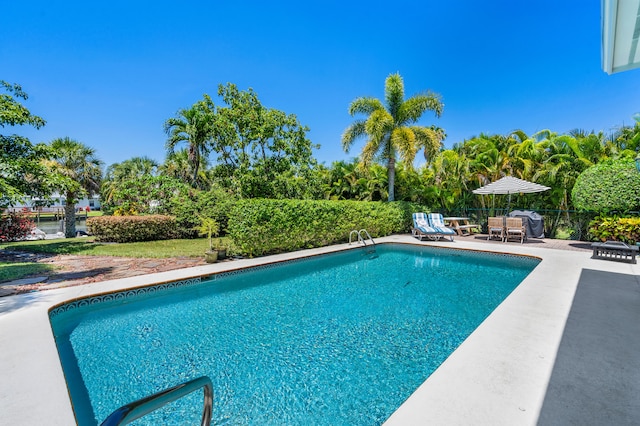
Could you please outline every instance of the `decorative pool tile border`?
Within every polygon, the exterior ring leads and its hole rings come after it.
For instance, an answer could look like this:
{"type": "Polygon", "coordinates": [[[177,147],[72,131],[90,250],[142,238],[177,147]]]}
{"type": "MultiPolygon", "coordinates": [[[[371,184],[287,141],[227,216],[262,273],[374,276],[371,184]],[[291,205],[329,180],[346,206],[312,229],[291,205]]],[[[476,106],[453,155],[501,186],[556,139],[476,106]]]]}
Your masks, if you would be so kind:
{"type": "Polygon", "coordinates": [[[419,244],[404,242],[394,242],[392,243],[383,243],[387,245],[411,246],[424,248],[438,252],[449,252],[458,254],[462,252],[466,254],[472,254],[478,256],[485,256],[489,255],[497,257],[501,257],[515,259],[526,259],[539,262],[543,259],[534,255],[524,254],[518,254],[503,252],[476,249],[452,247],[435,246],[423,244],[419,244]]]}
{"type": "MultiPolygon", "coordinates": [[[[219,273],[159,284],[135,288],[83,298],[63,303],[53,308],[49,311],[49,318],[51,319],[60,314],[79,308],[106,302],[118,301],[145,295],[150,295],[162,291],[183,287],[198,285],[204,282],[215,281],[230,276],[272,268],[278,266],[295,263],[311,258],[317,255],[303,257],[236,269],[219,273]]],[[[326,254],[343,252],[343,250],[326,254]]]]}
{"type": "Polygon", "coordinates": [[[279,266],[288,265],[311,259],[318,256],[329,256],[334,254],[343,253],[351,249],[342,250],[326,253],[317,254],[291,259],[283,260],[252,266],[226,271],[203,277],[206,281],[213,281],[227,277],[249,272],[254,272],[273,268],[279,266]]]}
{"type": "MultiPolygon", "coordinates": [[[[51,319],[58,315],[78,308],[101,303],[123,300],[140,296],[153,294],[157,292],[178,288],[198,285],[204,282],[216,281],[227,277],[249,272],[253,272],[268,269],[279,266],[297,263],[321,255],[332,255],[358,248],[365,248],[364,245],[328,253],[317,254],[279,261],[221,272],[216,274],[147,286],[98,295],[62,303],[49,311],[49,318],[51,319]]],[[[514,254],[499,252],[494,252],[435,246],[429,246],[406,243],[381,243],[380,246],[410,246],[424,248],[439,252],[472,253],[480,256],[489,255],[512,258],[527,258],[540,261],[540,259],[532,256],[514,254]]]]}
{"type": "Polygon", "coordinates": [[[150,286],[131,289],[84,298],[64,303],[54,308],[49,311],[49,317],[52,318],[62,313],[86,306],[107,302],[122,300],[143,295],[147,295],[166,290],[196,285],[200,284],[202,281],[201,277],[196,277],[183,280],[164,283],[150,286]]]}
{"type": "Polygon", "coordinates": [[[435,249],[452,252],[462,252],[471,253],[479,256],[486,255],[490,255],[498,257],[502,257],[516,259],[525,259],[541,261],[541,259],[537,257],[531,255],[517,254],[501,252],[485,251],[481,250],[469,249],[454,248],[442,247],[434,247],[435,249]]]}

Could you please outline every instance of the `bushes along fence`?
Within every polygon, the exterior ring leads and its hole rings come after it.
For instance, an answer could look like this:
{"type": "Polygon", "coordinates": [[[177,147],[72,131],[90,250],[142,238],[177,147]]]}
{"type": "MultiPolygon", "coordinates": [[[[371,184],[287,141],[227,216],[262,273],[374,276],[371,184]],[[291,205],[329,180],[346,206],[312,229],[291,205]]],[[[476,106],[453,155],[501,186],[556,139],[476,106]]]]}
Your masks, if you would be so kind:
{"type": "Polygon", "coordinates": [[[228,232],[235,246],[241,253],[251,256],[256,256],[322,246],[347,241],[351,230],[367,229],[373,238],[401,232],[407,232],[411,225],[411,212],[421,211],[420,207],[404,202],[389,203],[354,201],[245,199],[236,203],[229,217],[228,232]]]}

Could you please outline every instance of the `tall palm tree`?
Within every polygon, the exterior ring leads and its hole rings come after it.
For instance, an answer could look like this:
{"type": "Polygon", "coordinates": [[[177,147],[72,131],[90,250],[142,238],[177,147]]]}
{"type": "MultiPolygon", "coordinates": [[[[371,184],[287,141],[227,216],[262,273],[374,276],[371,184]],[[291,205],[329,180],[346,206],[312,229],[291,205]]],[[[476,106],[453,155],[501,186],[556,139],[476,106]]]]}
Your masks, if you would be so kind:
{"type": "Polygon", "coordinates": [[[192,170],[191,183],[193,187],[198,187],[198,177],[201,161],[207,159],[211,149],[211,139],[214,126],[214,114],[210,107],[203,101],[199,101],[188,109],[182,109],[178,111],[177,117],[170,118],[164,122],[164,129],[168,137],[166,144],[169,154],[173,153],[176,146],[181,143],[187,143],[188,160],[192,170]]]}
{"type": "Polygon", "coordinates": [[[53,155],[48,164],[55,175],[59,176],[59,188],[65,196],[65,237],[75,237],[75,204],[79,198],[84,195],[90,196],[99,191],[102,174],[102,162],[96,156],[96,150],[74,140],[67,137],[54,139],[50,145],[53,155]]]}
{"type": "Polygon", "coordinates": [[[427,110],[433,111],[439,117],[444,106],[438,94],[428,92],[424,94],[418,94],[404,101],[404,84],[400,74],[390,74],[385,81],[385,104],[376,98],[366,97],[360,97],[351,102],[349,109],[350,115],[363,114],[367,115],[367,119],[358,119],[345,130],[342,136],[342,146],[347,153],[355,140],[365,136],[367,140],[361,154],[361,162],[367,167],[378,155],[387,163],[388,175],[388,201],[394,201],[395,165],[397,154],[403,162],[410,166],[414,161],[417,150],[421,148],[425,149],[425,153],[437,152],[440,148],[444,132],[440,129],[414,125],[427,110]]]}

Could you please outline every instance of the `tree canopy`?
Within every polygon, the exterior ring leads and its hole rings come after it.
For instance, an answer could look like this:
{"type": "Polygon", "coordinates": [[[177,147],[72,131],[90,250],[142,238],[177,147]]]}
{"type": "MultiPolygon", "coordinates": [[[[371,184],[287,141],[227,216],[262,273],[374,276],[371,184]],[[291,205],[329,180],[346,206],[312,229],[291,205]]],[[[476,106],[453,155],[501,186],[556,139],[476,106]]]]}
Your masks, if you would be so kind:
{"type": "Polygon", "coordinates": [[[313,145],[307,137],[308,127],[301,125],[296,116],[279,110],[263,106],[252,89],[241,91],[233,83],[219,84],[217,93],[223,102],[218,106],[208,94],[190,108],[180,110],[177,116],[165,121],[165,130],[169,137],[166,144],[168,151],[167,162],[160,167],[161,173],[181,178],[187,165],[191,173],[190,183],[193,188],[207,189],[214,180],[240,197],[249,198],[261,197],[270,198],[307,198],[317,195],[310,185],[314,183],[314,170],[316,163],[311,151],[318,145],[313,145]],[[214,157],[215,165],[210,173],[201,171],[207,167],[210,154],[214,157]],[[186,144],[185,152],[175,151],[177,144],[186,144]],[[182,158],[186,152],[187,164],[182,158]]]}
{"type": "MultiPolygon", "coordinates": [[[[245,198],[305,198],[310,197],[304,183],[312,180],[311,173],[316,164],[311,151],[317,147],[306,136],[309,128],[300,124],[296,116],[279,110],[263,106],[255,92],[251,89],[240,91],[235,84],[218,85],[218,93],[225,105],[216,107],[215,131],[212,144],[218,165],[217,174],[227,178],[236,193],[245,198]]],[[[212,105],[212,100],[207,97],[207,101],[212,105]]]]}
{"type": "Polygon", "coordinates": [[[4,127],[7,125],[13,126],[30,125],[38,129],[46,124],[45,120],[38,116],[34,115],[15,98],[19,98],[25,100],[29,99],[27,93],[23,91],[21,86],[17,84],[12,84],[0,79],[0,85],[7,93],[0,94],[0,127],[4,127]]]}
{"type": "MultiPolygon", "coordinates": [[[[27,138],[14,134],[8,135],[0,133],[0,209],[12,205],[19,201],[25,196],[31,196],[48,197],[50,180],[43,165],[41,160],[48,157],[49,153],[47,146],[43,144],[32,144],[27,138]]],[[[34,115],[20,103],[19,99],[27,100],[28,96],[18,84],[11,84],[0,80],[0,88],[7,93],[0,93],[0,128],[28,125],[38,129],[45,125],[45,120],[38,116],[34,115]]]]}

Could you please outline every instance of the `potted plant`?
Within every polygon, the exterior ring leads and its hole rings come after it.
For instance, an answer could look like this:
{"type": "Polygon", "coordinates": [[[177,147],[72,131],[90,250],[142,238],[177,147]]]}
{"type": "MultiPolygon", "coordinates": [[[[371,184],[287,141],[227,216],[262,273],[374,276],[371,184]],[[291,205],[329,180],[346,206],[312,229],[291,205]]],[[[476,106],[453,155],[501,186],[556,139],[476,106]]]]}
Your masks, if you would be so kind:
{"type": "MultiPolygon", "coordinates": [[[[214,263],[218,260],[219,256],[219,250],[217,249],[218,243],[215,248],[213,242],[213,237],[218,235],[219,229],[219,224],[215,219],[200,215],[197,215],[200,221],[200,225],[196,229],[200,235],[206,235],[208,239],[209,245],[209,249],[205,253],[205,261],[208,263],[214,263]]],[[[226,256],[226,249],[224,254],[226,256]]]]}
{"type": "Polygon", "coordinates": [[[218,238],[214,244],[214,248],[218,253],[218,260],[222,260],[226,258],[227,254],[227,247],[222,243],[221,242],[219,238],[218,238]]]}

